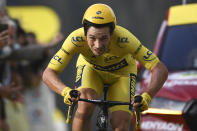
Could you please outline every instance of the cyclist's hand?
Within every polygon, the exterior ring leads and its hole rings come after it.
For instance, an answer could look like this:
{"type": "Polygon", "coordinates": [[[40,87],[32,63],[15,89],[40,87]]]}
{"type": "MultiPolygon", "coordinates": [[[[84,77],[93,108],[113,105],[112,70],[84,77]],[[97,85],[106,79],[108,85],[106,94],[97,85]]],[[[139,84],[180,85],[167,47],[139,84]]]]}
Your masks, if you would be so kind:
{"type": "Polygon", "coordinates": [[[139,96],[136,96],[135,97],[133,104],[134,109],[137,109],[135,108],[140,107],[140,111],[142,111],[147,110],[152,99],[151,98],[149,94],[145,92],[141,95],[141,98],[143,99],[139,100],[135,100],[137,99],[135,98],[139,96]]]}
{"type": "Polygon", "coordinates": [[[64,103],[68,105],[71,105],[72,103],[73,102],[78,101],[80,94],[81,93],[77,90],[72,89],[68,87],[67,87],[65,88],[64,88],[61,94],[64,98],[64,103]]]}

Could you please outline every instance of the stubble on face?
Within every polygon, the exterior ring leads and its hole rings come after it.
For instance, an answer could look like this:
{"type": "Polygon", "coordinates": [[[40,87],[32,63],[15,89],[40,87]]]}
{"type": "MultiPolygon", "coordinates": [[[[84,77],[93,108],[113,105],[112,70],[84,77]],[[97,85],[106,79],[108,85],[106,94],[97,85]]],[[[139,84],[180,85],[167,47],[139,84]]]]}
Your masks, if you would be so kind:
{"type": "Polygon", "coordinates": [[[89,48],[90,48],[94,55],[100,56],[100,55],[104,54],[109,47],[111,37],[109,29],[109,27],[105,27],[101,28],[90,27],[87,32],[87,40],[89,48]]]}

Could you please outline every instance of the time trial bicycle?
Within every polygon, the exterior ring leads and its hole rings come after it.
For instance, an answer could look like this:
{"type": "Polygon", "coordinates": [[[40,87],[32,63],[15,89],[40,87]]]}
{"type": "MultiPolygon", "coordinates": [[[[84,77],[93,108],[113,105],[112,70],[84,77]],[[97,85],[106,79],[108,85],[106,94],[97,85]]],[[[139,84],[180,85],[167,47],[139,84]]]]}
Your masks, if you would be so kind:
{"type": "MultiPolygon", "coordinates": [[[[129,102],[111,101],[107,101],[107,91],[108,87],[104,87],[104,94],[103,99],[83,99],[81,98],[77,101],[82,101],[91,103],[97,105],[100,109],[99,113],[97,115],[97,123],[98,131],[107,131],[108,127],[108,113],[109,107],[111,107],[117,105],[129,105],[129,110],[130,110],[135,113],[136,119],[136,129],[140,129],[141,116],[140,112],[140,108],[138,106],[134,111],[131,102],[131,98],[129,102]]],[[[69,106],[67,117],[66,123],[69,124],[71,123],[74,110],[77,103],[78,102],[72,102],[71,106],[69,106]]],[[[139,102],[139,104],[142,100],[142,97],[140,95],[136,95],[138,96],[135,96],[134,101],[135,103],[139,102]]],[[[77,96],[77,93],[76,95],[73,96],[77,96]]]]}

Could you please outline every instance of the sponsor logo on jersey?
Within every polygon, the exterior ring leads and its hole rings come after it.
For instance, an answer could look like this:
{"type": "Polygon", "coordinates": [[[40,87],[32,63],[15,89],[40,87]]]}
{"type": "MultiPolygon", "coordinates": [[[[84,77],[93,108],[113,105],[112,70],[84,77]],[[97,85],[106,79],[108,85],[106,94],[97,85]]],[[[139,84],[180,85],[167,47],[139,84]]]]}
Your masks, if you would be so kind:
{"type": "Polygon", "coordinates": [[[151,51],[147,51],[146,55],[144,56],[143,57],[145,61],[151,61],[157,58],[155,57],[151,57],[153,53],[151,51]]]}
{"type": "Polygon", "coordinates": [[[118,63],[107,66],[102,67],[104,66],[102,66],[93,64],[95,69],[103,71],[109,71],[109,72],[113,71],[118,70],[128,65],[127,61],[125,59],[123,60],[118,63]]]}
{"type": "Polygon", "coordinates": [[[77,37],[73,37],[72,36],[71,41],[74,45],[78,47],[83,47],[78,45],[77,46],[76,42],[84,42],[85,41],[83,37],[81,36],[75,36],[77,37]]]}
{"type": "Polygon", "coordinates": [[[128,42],[128,37],[118,37],[117,42],[120,43],[128,43],[129,41],[128,42]]]}
{"type": "Polygon", "coordinates": [[[61,64],[62,64],[62,58],[60,56],[56,55],[52,58],[57,61],[61,64]]]}
{"type": "Polygon", "coordinates": [[[121,57],[117,56],[108,56],[110,57],[105,57],[104,60],[107,64],[108,63],[121,57]]]}
{"type": "Polygon", "coordinates": [[[118,37],[117,39],[117,43],[120,48],[125,48],[126,45],[124,44],[129,43],[128,38],[129,37],[118,37]]]}

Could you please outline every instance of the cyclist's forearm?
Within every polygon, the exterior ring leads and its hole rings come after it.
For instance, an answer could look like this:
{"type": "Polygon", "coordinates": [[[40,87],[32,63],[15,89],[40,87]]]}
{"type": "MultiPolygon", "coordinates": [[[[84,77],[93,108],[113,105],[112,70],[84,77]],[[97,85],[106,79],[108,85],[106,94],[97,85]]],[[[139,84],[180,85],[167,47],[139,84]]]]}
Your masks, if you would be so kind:
{"type": "Polygon", "coordinates": [[[168,76],[168,71],[165,65],[160,62],[153,68],[154,69],[150,72],[152,72],[151,80],[149,86],[146,91],[151,97],[152,99],[160,89],[160,87],[161,89],[168,76]]]}
{"type": "Polygon", "coordinates": [[[58,78],[58,74],[53,70],[49,68],[46,68],[44,72],[43,71],[43,75],[42,78],[46,85],[52,90],[57,93],[61,95],[62,90],[67,86],[58,78]]]}

